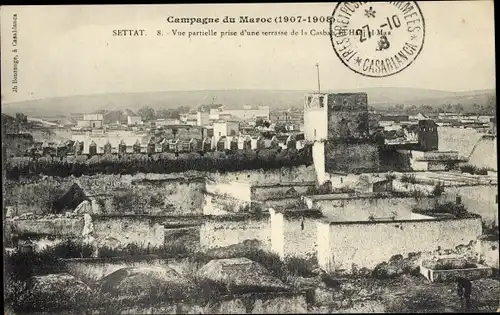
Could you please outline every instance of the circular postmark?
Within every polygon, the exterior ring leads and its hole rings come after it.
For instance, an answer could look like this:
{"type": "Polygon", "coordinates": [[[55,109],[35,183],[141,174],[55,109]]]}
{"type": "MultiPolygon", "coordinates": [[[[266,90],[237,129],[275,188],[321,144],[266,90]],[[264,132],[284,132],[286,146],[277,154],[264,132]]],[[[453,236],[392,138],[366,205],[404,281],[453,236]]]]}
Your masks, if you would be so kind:
{"type": "Polygon", "coordinates": [[[395,1],[393,2],[341,2],[336,5],[330,21],[330,37],[334,51],[345,66],[359,74],[370,77],[386,77],[400,72],[412,64],[422,50],[425,36],[425,23],[420,9],[415,1],[395,1]]]}

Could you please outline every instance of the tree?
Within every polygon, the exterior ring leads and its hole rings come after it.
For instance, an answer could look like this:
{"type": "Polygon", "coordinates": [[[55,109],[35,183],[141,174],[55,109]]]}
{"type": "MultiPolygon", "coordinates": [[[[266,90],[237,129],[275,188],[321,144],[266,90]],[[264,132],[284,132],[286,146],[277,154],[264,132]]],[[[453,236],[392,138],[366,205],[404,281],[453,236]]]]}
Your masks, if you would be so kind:
{"type": "Polygon", "coordinates": [[[146,106],[139,109],[138,113],[141,117],[143,121],[150,121],[155,119],[156,117],[156,113],[154,109],[150,107],[146,106]]]}
{"type": "Polygon", "coordinates": [[[411,114],[416,114],[418,111],[418,109],[416,105],[412,105],[411,107],[407,109],[407,112],[411,114]]]}
{"type": "Polygon", "coordinates": [[[395,107],[396,111],[400,112],[404,112],[404,104],[396,104],[396,105],[395,107]]]}
{"type": "Polygon", "coordinates": [[[20,124],[27,124],[28,120],[27,121],[27,116],[22,113],[16,113],[16,117],[15,118],[17,123],[20,124]]]}
{"type": "Polygon", "coordinates": [[[421,105],[420,107],[420,111],[424,113],[431,113],[435,111],[433,107],[429,105],[421,105]]]}
{"type": "Polygon", "coordinates": [[[482,112],[486,114],[496,115],[496,95],[491,95],[493,96],[489,96],[485,107],[483,108],[482,112]]]}
{"type": "Polygon", "coordinates": [[[455,104],[454,107],[455,111],[458,113],[462,113],[464,110],[463,106],[461,105],[463,104],[457,103],[459,104],[455,104]]]}
{"type": "Polygon", "coordinates": [[[264,120],[261,118],[257,118],[256,121],[255,125],[256,127],[260,127],[264,126],[264,120]]]}
{"type": "Polygon", "coordinates": [[[474,113],[480,113],[481,111],[481,106],[477,105],[479,104],[474,103],[473,106],[474,113]]]}
{"type": "Polygon", "coordinates": [[[442,108],[442,112],[444,112],[448,113],[452,111],[452,107],[451,104],[444,104],[440,107],[442,108]]]}
{"type": "Polygon", "coordinates": [[[18,133],[19,132],[28,127],[28,120],[27,116],[22,113],[16,113],[15,118],[15,125],[18,133]]]}

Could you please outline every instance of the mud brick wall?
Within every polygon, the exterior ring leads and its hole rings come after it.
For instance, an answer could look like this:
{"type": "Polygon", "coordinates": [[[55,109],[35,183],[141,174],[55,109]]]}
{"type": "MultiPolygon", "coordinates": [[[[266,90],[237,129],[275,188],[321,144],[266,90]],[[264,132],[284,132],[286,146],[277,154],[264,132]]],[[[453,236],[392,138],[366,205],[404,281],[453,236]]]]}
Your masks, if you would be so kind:
{"type": "Polygon", "coordinates": [[[428,197],[415,198],[411,197],[402,198],[388,197],[380,197],[375,195],[372,197],[361,198],[354,196],[351,198],[340,198],[336,199],[335,195],[328,195],[332,198],[319,200],[312,197],[305,197],[306,203],[310,209],[317,209],[321,211],[325,217],[332,221],[367,221],[371,215],[376,219],[390,218],[394,216],[398,220],[402,220],[411,219],[412,211],[415,207],[431,208],[434,204],[433,199],[428,197]]]}
{"type": "Polygon", "coordinates": [[[256,239],[260,241],[265,249],[270,248],[270,218],[265,218],[258,220],[253,219],[249,220],[221,221],[211,220],[206,222],[201,226],[200,233],[200,244],[202,249],[207,249],[227,246],[240,243],[246,240],[251,240],[256,239]]]}
{"type": "Polygon", "coordinates": [[[452,219],[403,221],[397,222],[348,222],[338,223],[318,222],[318,261],[320,266],[328,271],[343,270],[350,271],[354,263],[358,267],[374,268],[377,264],[388,260],[391,256],[399,254],[406,256],[412,252],[422,252],[435,251],[439,247],[444,250],[453,249],[459,245],[466,245],[475,240],[482,234],[481,219],[477,217],[468,219],[452,219]]]}
{"type": "Polygon", "coordinates": [[[270,210],[271,228],[271,250],[280,255],[281,258],[292,256],[304,258],[308,258],[316,254],[317,234],[317,220],[310,218],[304,218],[304,225],[302,229],[302,221],[301,217],[289,216],[283,213],[276,212],[272,209],[270,210]]]}

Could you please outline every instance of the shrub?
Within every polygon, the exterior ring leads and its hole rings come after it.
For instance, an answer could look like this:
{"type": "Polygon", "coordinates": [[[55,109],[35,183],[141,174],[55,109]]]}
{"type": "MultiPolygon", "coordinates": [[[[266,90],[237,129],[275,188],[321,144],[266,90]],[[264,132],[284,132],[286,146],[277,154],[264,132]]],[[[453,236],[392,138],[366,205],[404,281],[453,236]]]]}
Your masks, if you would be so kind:
{"type": "Polygon", "coordinates": [[[391,181],[395,179],[396,177],[396,175],[394,174],[389,173],[387,174],[386,174],[385,178],[389,181],[391,181]]]}
{"type": "Polygon", "coordinates": [[[197,297],[202,300],[214,301],[218,301],[221,297],[229,294],[227,286],[219,282],[208,279],[200,279],[194,278],[195,283],[197,283],[198,293],[197,297]]]}
{"type": "Polygon", "coordinates": [[[44,250],[48,253],[60,258],[74,258],[91,257],[92,249],[91,245],[86,245],[78,244],[71,240],[66,240],[66,241],[58,244],[53,247],[44,250]]]}
{"type": "Polygon", "coordinates": [[[285,260],[286,268],[290,275],[297,276],[306,277],[310,277],[313,275],[312,271],[317,262],[316,256],[310,259],[306,259],[298,257],[287,257],[285,260]]]}
{"type": "Polygon", "coordinates": [[[22,281],[11,279],[6,279],[5,286],[5,291],[4,295],[5,299],[4,301],[6,305],[16,305],[18,304],[18,300],[24,289],[25,283],[22,281]]]}
{"type": "Polygon", "coordinates": [[[486,168],[477,167],[473,165],[469,164],[465,164],[465,165],[460,166],[460,171],[464,173],[468,173],[472,175],[487,175],[489,170],[490,169],[486,168]]]}
{"type": "Polygon", "coordinates": [[[486,239],[492,241],[499,241],[500,237],[499,236],[499,227],[495,225],[495,223],[494,222],[487,224],[489,223],[482,222],[482,225],[483,235],[487,236],[486,239]]]}
{"type": "Polygon", "coordinates": [[[59,258],[49,251],[39,251],[41,252],[32,253],[16,252],[5,257],[5,273],[7,279],[12,279],[12,281],[23,281],[34,275],[39,275],[65,272],[65,268],[64,264],[60,262],[59,258]]]}
{"type": "Polygon", "coordinates": [[[473,216],[474,215],[469,212],[468,212],[464,205],[460,204],[457,204],[453,202],[448,202],[441,204],[439,203],[434,206],[434,208],[422,210],[416,210],[414,211],[429,215],[443,213],[451,214],[457,218],[469,218],[473,216]]]}
{"type": "Polygon", "coordinates": [[[403,174],[401,178],[401,182],[403,182],[415,184],[416,182],[416,178],[414,174],[403,174]]]}
{"type": "Polygon", "coordinates": [[[433,197],[434,196],[437,197],[441,196],[444,191],[444,187],[439,183],[437,183],[434,187],[431,193],[433,197]]]}
{"type": "MultiPolygon", "coordinates": [[[[241,246],[227,252],[227,254],[222,257],[226,258],[237,258],[244,257],[263,265],[274,276],[286,282],[289,276],[296,276],[309,277],[313,275],[312,270],[317,264],[317,260],[316,256],[307,259],[295,257],[288,257],[283,260],[280,258],[278,254],[268,252],[258,248],[250,246],[241,246]]],[[[204,264],[213,259],[218,259],[223,258],[220,256],[215,257],[199,252],[197,252],[189,255],[192,259],[200,264],[204,264]]]]}
{"type": "Polygon", "coordinates": [[[434,312],[439,311],[443,309],[444,304],[441,298],[437,297],[436,295],[431,292],[423,291],[419,291],[411,293],[410,292],[410,296],[405,296],[392,299],[386,307],[386,312],[391,313],[411,313],[434,312]]]}

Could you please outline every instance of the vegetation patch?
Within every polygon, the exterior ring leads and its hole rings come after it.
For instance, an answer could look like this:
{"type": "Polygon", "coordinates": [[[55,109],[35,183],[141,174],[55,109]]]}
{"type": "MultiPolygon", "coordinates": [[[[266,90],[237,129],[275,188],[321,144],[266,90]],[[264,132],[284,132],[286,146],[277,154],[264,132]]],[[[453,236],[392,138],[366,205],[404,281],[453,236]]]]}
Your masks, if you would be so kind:
{"type": "Polygon", "coordinates": [[[487,168],[476,167],[476,166],[469,164],[464,164],[466,165],[462,165],[459,167],[461,172],[464,173],[468,173],[472,175],[488,175],[488,171],[491,171],[491,169],[487,168]]]}
{"type": "Polygon", "coordinates": [[[482,228],[484,237],[485,240],[492,241],[499,241],[500,237],[499,236],[499,227],[493,222],[489,223],[485,223],[483,220],[482,224],[482,228]]]}
{"type": "Polygon", "coordinates": [[[414,174],[405,174],[407,173],[403,174],[401,178],[401,182],[414,184],[418,182],[417,181],[416,178],[414,174]]]}
{"type": "Polygon", "coordinates": [[[464,218],[476,218],[477,216],[467,210],[465,206],[461,204],[457,204],[453,202],[448,202],[444,203],[437,203],[433,208],[425,209],[414,209],[413,211],[420,214],[437,217],[442,214],[450,214],[454,217],[463,219],[464,218]]]}

